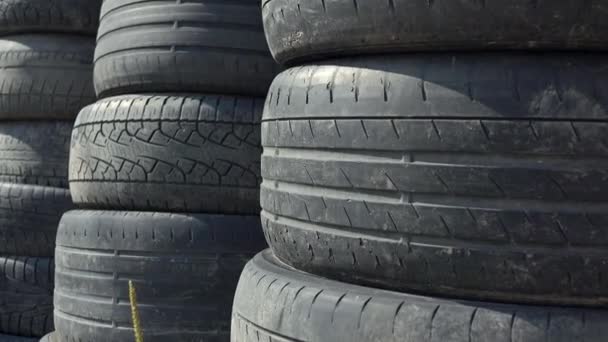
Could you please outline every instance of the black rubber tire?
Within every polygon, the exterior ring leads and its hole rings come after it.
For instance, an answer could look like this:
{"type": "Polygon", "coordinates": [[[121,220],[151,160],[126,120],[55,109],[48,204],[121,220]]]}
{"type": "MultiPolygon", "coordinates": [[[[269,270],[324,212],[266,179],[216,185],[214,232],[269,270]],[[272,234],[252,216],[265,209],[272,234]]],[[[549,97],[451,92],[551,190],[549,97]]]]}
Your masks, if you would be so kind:
{"type": "Polygon", "coordinates": [[[263,99],[214,95],[130,95],[101,100],[83,110],[77,119],[73,133],[70,161],[70,185],[74,202],[83,208],[96,208],[153,211],[204,212],[234,214],[259,214],[260,157],[261,153],[260,132],[260,122],[263,109],[263,99]]]}
{"type": "MultiPolygon", "coordinates": [[[[23,336],[40,337],[53,330],[53,300],[54,266],[53,258],[13,257],[3,257],[0,260],[0,306],[0,333],[23,336]]],[[[1,334],[0,341],[5,341],[1,334]]]]}
{"type": "Polygon", "coordinates": [[[363,342],[373,341],[394,342],[492,342],[569,342],[574,341],[603,342],[608,333],[608,312],[601,310],[513,305],[509,305],[487,302],[474,302],[424,297],[386,291],[338,282],[291,269],[281,263],[267,251],[258,255],[244,268],[236,293],[233,311],[231,342],[277,341],[324,342],[342,341],[363,342]]]}
{"type": "Polygon", "coordinates": [[[47,342],[49,341],[41,340],[37,339],[39,338],[30,338],[17,336],[0,334],[0,342],[36,342],[40,341],[43,342],[47,342]]]}
{"type": "Polygon", "coordinates": [[[574,55],[534,56],[493,54],[445,56],[418,55],[341,60],[286,71],[276,79],[269,94],[262,125],[263,142],[261,199],[263,223],[271,246],[278,257],[296,268],[344,281],[406,291],[502,301],[608,306],[608,98],[608,69],[604,56],[574,55]]]}
{"type": "Polygon", "coordinates": [[[94,77],[97,94],[102,97],[140,92],[195,92],[265,96],[269,85],[279,68],[271,57],[263,32],[259,2],[250,0],[217,1],[213,0],[197,0],[184,2],[147,0],[107,0],[103,2],[95,59],[94,77]]]}
{"type": "Polygon", "coordinates": [[[91,35],[93,36],[97,33],[98,21],[102,0],[3,0],[0,3],[0,35],[37,32],[42,33],[71,33],[91,35]]]}
{"type": "Polygon", "coordinates": [[[81,108],[95,101],[95,97],[92,81],[92,62],[95,39],[78,36],[55,34],[28,34],[3,37],[0,41],[0,120],[51,119],[73,119],[81,108]]]}
{"type": "Polygon", "coordinates": [[[69,121],[22,121],[20,122],[0,122],[0,182],[37,185],[66,188],[68,187],[68,160],[73,122],[69,121]]]}
{"type": "Polygon", "coordinates": [[[146,342],[187,341],[228,341],[232,300],[239,276],[246,262],[266,246],[258,217],[103,211],[71,211],[63,217],[58,233],[56,256],[55,315],[56,334],[59,340],[89,342],[106,341],[119,342],[134,341],[127,283],[133,280],[143,332],[146,342]]]}
{"type": "Polygon", "coordinates": [[[276,60],[282,63],[291,63],[330,57],[391,52],[466,50],[470,51],[489,50],[608,50],[608,27],[604,24],[608,18],[608,8],[599,0],[582,1],[578,0],[548,1],[513,0],[488,2],[484,0],[463,1],[409,0],[330,0],[312,1],[290,0],[263,0],[263,21],[270,48],[276,60]]]}
{"type": "Polygon", "coordinates": [[[73,207],[68,189],[27,185],[0,183],[0,254],[7,255],[42,257],[50,257],[54,256],[55,238],[58,224],[63,213],[73,207]]]}

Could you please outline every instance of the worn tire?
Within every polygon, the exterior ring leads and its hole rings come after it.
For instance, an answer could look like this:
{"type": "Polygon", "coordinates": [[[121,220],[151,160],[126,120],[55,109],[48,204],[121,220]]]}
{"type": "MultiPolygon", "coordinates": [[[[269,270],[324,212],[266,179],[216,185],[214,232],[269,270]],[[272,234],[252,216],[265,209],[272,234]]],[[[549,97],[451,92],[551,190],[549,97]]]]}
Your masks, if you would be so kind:
{"type": "Polygon", "coordinates": [[[608,8],[599,0],[584,1],[570,0],[555,2],[546,2],[523,0],[497,1],[488,2],[484,0],[468,1],[402,0],[377,1],[373,0],[331,0],[311,1],[289,0],[263,0],[263,21],[268,42],[275,59],[282,63],[291,63],[314,59],[368,53],[381,53],[405,51],[503,50],[508,49],[525,50],[608,50],[608,30],[604,24],[608,18],[608,8]]]}
{"type": "Polygon", "coordinates": [[[396,342],[489,342],[539,342],[543,341],[560,342],[580,341],[593,342],[604,341],[608,333],[608,312],[600,310],[512,305],[484,302],[473,302],[417,296],[342,283],[291,269],[280,262],[267,251],[258,255],[245,267],[237,288],[233,310],[231,342],[283,341],[319,342],[342,341],[365,342],[371,341],[396,342]]]}
{"type": "Polygon", "coordinates": [[[38,32],[51,33],[55,32],[62,33],[71,33],[95,35],[97,31],[99,14],[101,5],[101,0],[58,0],[51,1],[45,0],[2,0],[0,3],[0,35],[38,32]]]}
{"type": "MultiPolygon", "coordinates": [[[[39,342],[61,342],[56,338],[56,334],[53,332],[46,335],[39,340],[39,342]]],[[[0,342],[2,341],[0,338],[0,342]]]]}
{"type": "Polygon", "coordinates": [[[7,183],[29,184],[64,188],[68,188],[68,165],[71,133],[73,125],[72,121],[22,121],[20,122],[0,122],[0,182],[7,183]]]}
{"type": "Polygon", "coordinates": [[[257,1],[246,0],[220,1],[200,0],[184,2],[161,2],[153,0],[107,0],[103,2],[95,59],[94,77],[97,94],[102,97],[140,92],[206,92],[265,96],[269,85],[276,74],[277,67],[270,54],[264,36],[259,5],[257,1]]]}
{"type": "Polygon", "coordinates": [[[95,208],[155,211],[203,212],[259,215],[260,153],[260,123],[263,107],[263,99],[214,95],[130,95],[101,100],[83,110],[77,119],[73,133],[70,160],[70,186],[74,202],[82,207],[95,208]]]}
{"type": "Polygon", "coordinates": [[[269,93],[262,125],[263,142],[261,199],[262,219],[269,242],[278,257],[296,268],[345,281],[407,291],[502,301],[608,306],[608,125],[607,118],[608,66],[603,56],[570,55],[538,56],[491,55],[402,56],[335,61],[288,70],[277,78],[269,93]]]}
{"type": "Polygon", "coordinates": [[[56,263],[55,310],[56,335],[60,341],[105,342],[133,341],[128,281],[134,282],[144,339],[151,342],[170,341],[228,341],[231,305],[238,278],[246,262],[265,246],[264,239],[258,217],[103,211],[73,211],[63,216],[57,239],[56,263]]]}
{"type": "Polygon", "coordinates": [[[68,189],[27,185],[0,183],[0,255],[10,255],[44,257],[50,257],[54,256],[55,237],[58,224],[63,213],[73,207],[68,189]]]}
{"type": "MultiPolygon", "coordinates": [[[[0,333],[12,335],[41,337],[53,329],[53,291],[54,263],[52,258],[13,257],[2,256],[0,260],[0,307],[0,333]]],[[[5,341],[1,334],[0,341],[5,341]]]]}
{"type": "Polygon", "coordinates": [[[95,39],[78,36],[55,34],[27,34],[0,38],[0,77],[2,81],[0,85],[0,120],[55,119],[73,119],[81,108],[93,102],[95,98],[92,81],[92,62],[95,39]]]}

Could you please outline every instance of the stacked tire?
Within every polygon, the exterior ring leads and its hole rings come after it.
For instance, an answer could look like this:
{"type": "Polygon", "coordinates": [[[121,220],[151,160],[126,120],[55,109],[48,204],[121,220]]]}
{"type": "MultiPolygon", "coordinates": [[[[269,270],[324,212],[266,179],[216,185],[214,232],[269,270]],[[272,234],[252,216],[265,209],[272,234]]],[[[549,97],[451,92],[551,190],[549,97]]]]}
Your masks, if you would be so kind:
{"type": "Polygon", "coordinates": [[[169,2],[152,0],[105,0],[102,5],[94,65],[94,82],[99,101],[81,110],[72,133],[69,178],[73,201],[79,209],[63,215],[57,236],[55,291],[55,333],[47,339],[61,341],[134,341],[135,331],[132,310],[138,311],[144,341],[229,341],[231,308],[237,282],[246,262],[266,246],[259,215],[260,157],[261,153],[260,126],[265,96],[271,81],[278,71],[265,42],[259,4],[249,0],[222,1],[202,0],[169,2]],[[133,284],[136,300],[132,302],[129,283],[133,284]]]}
{"type": "Polygon", "coordinates": [[[232,342],[273,341],[603,341],[608,334],[607,288],[608,260],[608,67],[606,60],[608,10],[597,1],[419,1],[327,0],[323,1],[267,0],[263,2],[263,18],[269,46],[277,61],[292,67],[277,76],[269,91],[262,121],[262,223],[271,249],[256,256],[245,268],[236,293],[232,323],[232,342]]]}
{"type": "Polygon", "coordinates": [[[79,110],[95,100],[92,78],[94,43],[100,4],[93,1],[62,0],[58,1],[32,0],[0,0],[0,247],[0,341],[26,341],[30,337],[41,337],[53,328],[53,298],[55,236],[61,215],[72,207],[68,185],[68,157],[72,127],[79,110]]]}

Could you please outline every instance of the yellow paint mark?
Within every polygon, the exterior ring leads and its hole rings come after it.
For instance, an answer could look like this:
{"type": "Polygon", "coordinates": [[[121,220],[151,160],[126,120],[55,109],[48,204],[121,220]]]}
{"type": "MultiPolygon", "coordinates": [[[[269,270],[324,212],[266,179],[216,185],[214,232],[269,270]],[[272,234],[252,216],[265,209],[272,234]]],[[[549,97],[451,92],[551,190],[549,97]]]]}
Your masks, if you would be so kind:
{"type": "Polygon", "coordinates": [[[137,306],[137,300],[135,287],[132,281],[129,281],[129,295],[132,319],[135,337],[135,342],[144,342],[143,335],[141,328],[139,312],[137,306]]]}

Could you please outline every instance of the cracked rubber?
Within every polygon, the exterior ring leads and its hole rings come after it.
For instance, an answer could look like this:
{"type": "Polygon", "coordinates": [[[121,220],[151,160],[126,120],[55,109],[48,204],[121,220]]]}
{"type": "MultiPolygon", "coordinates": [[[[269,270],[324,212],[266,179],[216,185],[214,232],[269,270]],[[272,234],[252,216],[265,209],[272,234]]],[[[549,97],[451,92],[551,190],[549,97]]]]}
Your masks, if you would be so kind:
{"type": "Polygon", "coordinates": [[[18,184],[0,183],[0,255],[10,255],[44,257],[52,257],[54,253],[56,230],[62,214],[73,207],[68,189],[18,184]]]}
{"type": "Polygon", "coordinates": [[[330,0],[312,1],[290,0],[263,0],[263,20],[268,43],[275,59],[282,63],[302,62],[307,60],[372,53],[423,51],[538,50],[608,50],[608,27],[604,24],[608,17],[608,7],[600,0],[583,1],[577,0],[550,1],[526,0],[492,1],[483,0],[461,1],[419,0],[330,0]]]}
{"type": "Polygon", "coordinates": [[[128,281],[133,281],[136,292],[142,330],[147,342],[185,341],[229,341],[231,306],[238,279],[246,262],[266,246],[258,216],[235,216],[107,211],[71,211],[63,217],[57,236],[55,292],[55,320],[57,340],[65,341],[98,342],[132,342],[134,334],[132,326],[128,281]]]}
{"type": "MultiPolygon", "coordinates": [[[[16,257],[1,256],[0,261],[0,295],[2,299],[0,303],[0,333],[28,337],[40,337],[53,330],[53,299],[54,263],[52,258],[16,257]]],[[[0,342],[5,341],[4,336],[0,334],[0,342]]],[[[10,337],[6,336],[6,341],[10,341],[10,337]]]]}
{"type": "Polygon", "coordinates": [[[94,36],[97,31],[99,14],[102,0],[4,0],[0,2],[0,35],[37,32],[42,33],[71,33],[84,34],[94,36]]]}
{"type": "Polygon", "coordinates": [[[528,303],[603,306],[608,305],[608,156],[607,120],[608,68],[603,56],[568,54],[530,56],[515,54],[476,54],[468,55],[417,55],[339,60],[287,70],[276,78],[268,96],[262,126],[263,145],[261,199],[263,224],[272,249],[280,259],[298,269],[340,280],[398,290],[466,298],[528,303]]]}
{"type": "Polygon", "coordinates": [[[142,0],[105,0],[102,7],[95,58],[94,80],[97,94],[102,97],[142,92],[195,92],[244,95],[265,96],[268,88],[278,69],[270,54],[263,32],[259,1],[246,0],[217,1],[213,0],[174,1],[142,0]]]}
{"type": "Polygon", "coordinates": [[[84,109],[77,119],[73,133],[70,160],[70,185],[74,202],[82,207],[95,208],[154,211],[203,212],[234,214],[259,214],[260,157],[261,153],[260,132],[260,122],[263,108],[263,98],[257,98],[214,95],[187,95],[179,96],[157,95],[131,95],[104,99],[84,109]]]}
{"type": "Polygon", "coordinates": [[[0,38],[0,116],[0,120],[55,119],[74,119],[81,108],[95,101],[95,97],[92,80],[92,63],[95,40],[91,38],[74,35],[56,34],[24,34],[0,38]]]}
{"type": "Polygon", "coordinates": [[[0,122],[0,182],[37,185],[64,188],[68,188],[68,160],[73,122],[69,121],[22,121],[18,122],[0,122]]]}
{"type": "Polygon", "coordinates": [[[237,288],[233,310],[231,342],[277,341],[322,342],[342,341],[365,342],[370,341],[399,342],[540,342],[544,341],[559,342],[581,341],[594,342],[604,341],[608,331],[608,312],[601,310],[500,304],[489,302],[460,301],[411,295],[342,283],[291,269],[280,262],[267,251],[258,255],[246,265],[237,288]]]}

